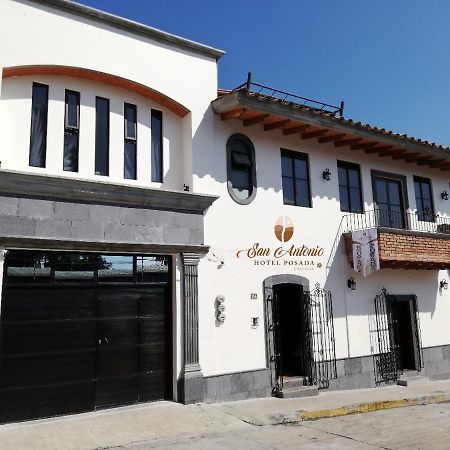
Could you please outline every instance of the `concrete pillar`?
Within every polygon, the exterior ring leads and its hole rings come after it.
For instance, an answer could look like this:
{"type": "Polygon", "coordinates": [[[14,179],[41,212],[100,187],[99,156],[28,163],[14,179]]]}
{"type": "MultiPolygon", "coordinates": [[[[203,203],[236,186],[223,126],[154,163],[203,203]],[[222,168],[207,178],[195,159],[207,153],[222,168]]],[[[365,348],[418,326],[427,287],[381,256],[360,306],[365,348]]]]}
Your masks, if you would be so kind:
{"type": "Polygon", "coordinates": [[[184,253],[182,256],[183,265],[184,315],[184,323],[183,364],[178,387],[179,397],[180,401],[186,404],[199,402],[203,401],[205,391],[204,380],[199,361],[198,315],[198,271],[199,255],[195,253],[184,253]]]}

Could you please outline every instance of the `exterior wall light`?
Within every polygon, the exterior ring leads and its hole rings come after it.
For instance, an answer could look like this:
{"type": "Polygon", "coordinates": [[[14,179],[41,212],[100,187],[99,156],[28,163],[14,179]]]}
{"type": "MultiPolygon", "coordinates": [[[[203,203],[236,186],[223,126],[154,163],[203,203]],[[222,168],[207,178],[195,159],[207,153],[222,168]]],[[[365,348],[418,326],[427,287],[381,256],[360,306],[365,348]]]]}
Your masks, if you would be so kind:
{"type": "Polygon", "coordinates": [[[323,172],[323,174],[322,175],[324,180],[329,181],[331,180],[331,173],[328,168],[323,172]]]}
{"type": "Polygon", "coordinates": [[[354,278],[352,277],[347,280],[348,289],[349,288],[351,290],[356,290],[356,282],[354,278]]]}
{"type": "Polygon", "coordinates": [[[188,185],[184,184],[183,187],[184,192],[188,192],[190,191],[190,187],[188,185]]]}
{"type": "Polygon", "coordinates": [[[446,190],[441,193],[441,198],[444,200],[448,200],[449,198],[448,192],[446,190]]]}
{"type": "Polygon", "coordinates": [[[440,288],[446,290],[448,289],[448,284],[446,280],[441,280],[440,283],[440,288]]]}

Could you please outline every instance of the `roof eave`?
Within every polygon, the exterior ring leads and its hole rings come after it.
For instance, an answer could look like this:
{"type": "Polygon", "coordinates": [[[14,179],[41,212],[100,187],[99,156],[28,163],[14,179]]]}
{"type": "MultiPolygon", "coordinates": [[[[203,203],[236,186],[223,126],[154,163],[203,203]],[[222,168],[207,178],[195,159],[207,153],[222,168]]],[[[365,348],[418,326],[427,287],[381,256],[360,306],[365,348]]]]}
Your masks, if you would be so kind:
{"type": "Polygon", "coordinates": [[[224,51],[184,38],[174,35],[152,27],[84,5],[68,0],[30,0],[33,2],[75,14],[89,19],[107,24],[115,28],[123,30],[152,39],[164,44],[173,46],[217,60],[221,58],[225,53],[224,51]]]}
{"type": "Polygon", "coordinates": [[[283,104],[283,101],[262,101],[256,97],[252,97],[247,95],[246,91],[235,91],[215,99],[212,103],[213,111],[218,114],[222,114],[239,108],[255,110],[264,114],[269,114],[287,118],[317,127],[324,127],[339,133],[343,133],[352,135],[358,138],[375,140],[381,144],[391,145],[402,149],[413,150],[435,156],[441,156],[444,158],[450,158],[450,152],[443,148],[436,146],[429,148],[433,144],[418,143],[405,139],[403,143],[401,137],[393,135],[385,135],[375,130],[363,129],[358,126],[339,121],[336,117],[320,114],[290,105],[283,104]]]}

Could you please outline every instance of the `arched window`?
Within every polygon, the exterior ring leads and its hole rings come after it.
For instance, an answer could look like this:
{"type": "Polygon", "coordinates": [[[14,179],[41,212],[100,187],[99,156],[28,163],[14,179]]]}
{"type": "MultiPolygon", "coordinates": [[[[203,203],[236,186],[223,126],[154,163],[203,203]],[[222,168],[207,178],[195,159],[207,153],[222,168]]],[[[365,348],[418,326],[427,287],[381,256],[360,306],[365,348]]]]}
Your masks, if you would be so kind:
{"type": "Polygon", "coordinates": [[[255,152],[254,147],[250,139],[243,135],[239,134],[234,134],[227,140],[227,166],[228,190],[231,197],[239,204],[249,204],[256,197],[256,180],[255,157],[255,152]]]}

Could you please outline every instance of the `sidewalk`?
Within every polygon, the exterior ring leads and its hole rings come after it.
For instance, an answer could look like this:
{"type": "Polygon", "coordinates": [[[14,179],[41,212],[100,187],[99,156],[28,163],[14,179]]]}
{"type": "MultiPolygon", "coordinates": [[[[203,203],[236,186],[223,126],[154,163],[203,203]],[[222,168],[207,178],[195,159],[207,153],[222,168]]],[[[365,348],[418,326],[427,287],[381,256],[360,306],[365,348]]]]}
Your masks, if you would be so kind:
{"type": "Polygon", "coordinates": [[[286,399],[269,398],[208,405],[253,425],[276,425],[284,423],[295,423],[307,420],[314,420],[345,415],[371,412],[383,409],[388,409],[427,404],[450,402],[450,380],[432,381],[427,380],[414,382],[405,387],[394,385],[368,389],[359,389],[343,391],[321,391],[317,397],[286,399]]]}
{"type": "Polygon", "coordinates": [[[220,430],[229,432],[251,430],[256,426],[292,423],[329,417],[423,404],[450,402],[450,380],[415,382],[406,387],[393,386],[370,389],[345,391],[321,392],[319,396],[295,399],[283,399],[269,398],[217,404],[202,404],[185,406],[170,402],[161,402],[38,421],[0,426],[0,449],[5,450],[13,450],[30,449],[34,450],[49,449],[68,450],[117,448],[148,443],[158,444],[159,440],[178,439],[188,439],[198,436],[212,436],[220,430]]]}

